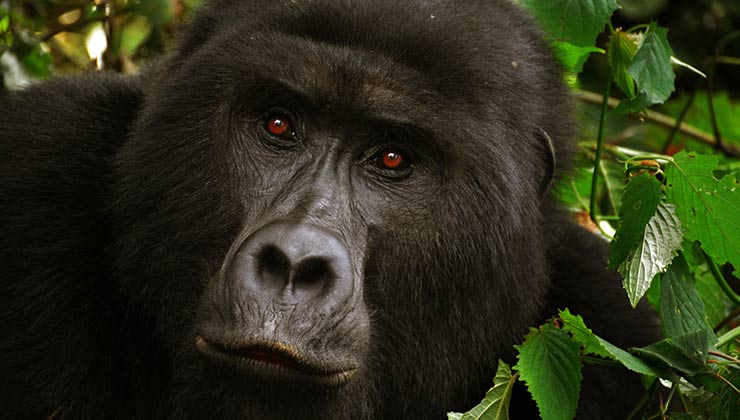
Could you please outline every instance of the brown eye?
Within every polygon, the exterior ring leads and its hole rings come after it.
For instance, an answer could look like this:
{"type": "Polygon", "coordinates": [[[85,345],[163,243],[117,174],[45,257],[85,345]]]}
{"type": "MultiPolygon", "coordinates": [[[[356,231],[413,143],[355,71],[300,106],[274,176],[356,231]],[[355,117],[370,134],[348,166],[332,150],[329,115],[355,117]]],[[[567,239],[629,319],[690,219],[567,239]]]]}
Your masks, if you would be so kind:
{"type": "Polygon", "coordinates": [[[403,155],[399,152],[391,149],[383,152],[381,157],[381,161],[384,168],[393,170],[401,168],[405,161],[403,155]]]}
{"type": "Polygon", "coordinates": [[[379,171],[381,175],[393,178],[400,178],[409,174],[412,166],[411,155],[407,150],[394,146],[389,145],[378,151],[374,156],[373,160],[375,168],[379,171]]]}
{"type": "Polygon", "coordinates": [[[267,118],[266,130],[272,135],[279,137],[281,137],[292,134],[292,128],[287,117],[283,115],[272,115],[267,118]]]}

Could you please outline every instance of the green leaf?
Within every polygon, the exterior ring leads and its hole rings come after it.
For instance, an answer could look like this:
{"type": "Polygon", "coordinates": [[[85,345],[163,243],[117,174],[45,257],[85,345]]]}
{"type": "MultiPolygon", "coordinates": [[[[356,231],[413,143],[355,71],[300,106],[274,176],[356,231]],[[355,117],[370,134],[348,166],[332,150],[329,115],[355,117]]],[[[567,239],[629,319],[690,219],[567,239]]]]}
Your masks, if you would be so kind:
{"type": "Polygon", "coordinates": [[[587,47],[594,46],[596,38],[604,29],[612,14],[618,7],[616,0],[521,0],[522,5],[534,15],[547,34],[548,38],[555,41],[564,41],[579,46],[587,47]]]}
{"type": "Polygon", "coordinates": [[[146,1],[142,1],[134,3],[134,13],[147,17],[153,24],[162,25],[172,20],[174,13],[173,3],[169,0],[150,0],[146,1]]]}
{"type": "Polygon", "coordinates": [[[673,161],[666,169],[668,201],[677,205],[677,213],[686,231],[687,239],[700,242],[704,250],[720,265],[729,262],[735,267],[735,275],[740,274],[740,182],[732,175],[727,175],[718,181],[712,174],[718,163],[718,156],[705,156],[692,153],[680,152],[674,156],[673,161]]]}
{"type": "Polygon", "coordinates": [[[652,105],[646,93],[643,92],[632,98],[621,100],[617,107],[610,111],[612,113],[621,115],[633,113],[634,114],[642,112],[647,108],[652,105]]]}
{"type": "Polygon", "coordinates": [[[660,104],[670,97],[675,88],[674,83],[675,77],[671,63],[672,52],[667,39],[667,28],[657,27],[656,23],[651,23],[644,36],[642,44],[635,55],[631,63],[627,69],[627,73],[633,77],[637,84],[639,92],[645,94],[649,105],[660,104]]]}
{"type": "Polygon", "coordinates": [[[726,296],[708,267],[704,252],[698,242],[694,241],[684,243],[683,254],[687,261],[694,275],[696,291],[701,298],[705,309],[704,312],[710,326],[718,325],[727,315],[728,302],[726,296]]]}
{"type": "Polygon", "coordinates": [[[50,77],[52,73],[52,59],[50,55],[42,49],[40,45],[37,45],[21,57],[19,57],[21,63],[26,71],[36,78],[41,79],[46,79],[50,77]]]}
{"type": "Polygon", "coordinates": [[[661,202],[658,206],[656,213],[650,220],[646,226],[643,241],[637,248],[632,256],[620,266],[618,271],[623,275],[624,281],[623,285],[628,294],[631,303],[634,308],[650,287],[653,280],[657,274],[664,272],[681,247],[683,234],[679,220],[675,213],[675,206],[661,202]]]}
{"type": "Polygon", "coordinates": [[[716,405],[718,399],[715,394],[704,387],[698,387],[690,383],[683,381],[678,382],[681,394],[684,398],[686,408],[689,412],[697,414],[704,414],[703,418],[706,419],[708,414],[716,405]]]}
{"type": "Polygon", "coordinates": [[[608,267],[615,270],[630,257],[643,240],[645,228],[650,219],[654,216],[659,202],[662,197],[661,183],[654,177],[646,173],[632,178],[625,188],[619,212],[620,222],[614,238],[610,245],[610,257],[608,267]]]}
{"type": "Polygon", "coordinates": [[[647,362],[612,344],[605,340],[598,338],[604,348],[612,355],[614,359],[618,361],[628,369],[634,372],[655,377],[668,378],[672,377],[671,373],[663,368],[662,366],[656,366],[653,364],[647,362]]]}
{"type": "Polygon", "coordinates": [[[575,315],[571,314],[569,309],[559,311],[559,316],[563,322],[563,330],[571,333],[574,339],[583,345],[584,353],[610,359],[614,359],[613,355],[603,346],[599,338],[588,328],[580,315],[575,315]]]}
{"type": "Polygon", "coordinates": [[[509,420],[508,412],[514,384],[518,376],[512,376],[510,367],[504,362],[500,360],[494,381],[494,386],[488,390],[485,397],[482,402],[472,409],[464,414],[456,413],[448,413],[448,419],[453,420],[509,420]]]}
{"type": "Polygon", "coordinates": [[[133,55],[149,37],[151,33],[151,23],[145,17],[139,16],[135,16],[121,29],[120,52],[124,54],[133,55]]]}
{"type": "Polygon", "coordinates": [[[605,51],[597,47],[589,46],[582,47],[567,42],[557,41],[550,44],[555,56],[562,65],[565,71],[577,75],[582,71],[584,65],[591,53],[596,52],[602,53],[605,51]]]}
{"type": "Polygon", "coordinates": [[[565,174],[558,180],[557,180],[553,189],[553,193],[558,200],[566,206],[572,209],[585,210],[589,209],[589,199],[591,187],[593,168],[593,161],[579,154],[574,163],[574,169],[565,174]]]}
{"type": "Polygon", "coordinates": [[[569,310],[566,309],[559,312],[559,316],[563,322],[563,330],[571,333],[574,339],[581,343],[584,348],[584,353],[618,361],[627,368],[637,373],[650,376],[667,378],[671,376],[670,372],[665,371],[650,365],[631,354],[617,347],[594,334],[585,324],[581,316],[571,314],[569,310]]]}
{"type": "Polygon", "coordinates": [[[618,87],[630,98],[636,96],[635,82],[633,77],[626,71],[636,54],[639,46],[642,42],[643,35],[639,33],[629,33],[618,29],[611,35],[607,49],[607,53],[608,61],[613,73],[613,78],[618,87]]]}
{"type": "Polygon", "coordinates": [[[675,337],[670,337],[652,344],[646,347],[633,349],[641,357],[658,363],[679,373],[683,376],[690,380],[690,376],[701,374],[711,370],[705,364],[707,356],[707,351],[709,347],[708,337],[705,330],[701,330],[675,337]],[[700,345],[695,346],[696,342],[700,345]]]}
{"type": "Polygon", "coordinates": [[[10,15],[6,14],[0,17],[0,34],[5,32],[8,31],[10,23],[10,15]]]}
{"type": "Polygon", "coordinates": [[[580,360],[580,344],[571,339],[567,333],[549,323],[542,326],[540,330],[530,329],[523,344],[515,347],[519,350],[518,362],[514,369],[519,371],[538,407],[542,420],[570,420],[575,417],[580,389],[582,364],[580,360]]]}
{"type": "Polygon", "coordinates": [[[675,258],[667,271],[662,275],[661,284],[660,315],[664,332],[667,337],[684,336],[692,332],[704,330],[708,337],[699,341],[686,343],[686,350],[691,353],[697,351],[704,352],[707,348],[701,348],[704,344],[717,342],[717,338],[705,318],[704,305],[696,290],[694,277],[689,268],[685,258],[681,254],[675,258]]]}

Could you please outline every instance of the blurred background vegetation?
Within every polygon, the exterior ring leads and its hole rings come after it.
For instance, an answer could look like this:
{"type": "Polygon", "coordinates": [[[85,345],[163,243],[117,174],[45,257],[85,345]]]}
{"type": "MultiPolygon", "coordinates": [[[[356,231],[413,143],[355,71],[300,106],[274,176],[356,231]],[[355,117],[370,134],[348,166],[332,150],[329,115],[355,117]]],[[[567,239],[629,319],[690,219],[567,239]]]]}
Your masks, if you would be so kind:
{"type": "MultiPolygon", "coordinates": [[[[676,93],[663,105],[654,107],[656,118],[647,120],[647,124],[635,124],[645,120],[640,116],[629,116],[610,114],[605,143],[672,155],[683,148],[707,154],[723,150],[721,160],[740,156],[740,107],[737,102],[740,98],[740,0],[617,0],[622,7],[615,15],[613,26],[627,28],[653,21],[669,29],[668,38],[675,57],[705,73],[706,79],[684,67],[674,67],[676,74],[676,93]],[[678,126],[676,118],[689,126],[687,130],[673,130],[678,126]],[[716,138],[720,138],[720,144],[716,145],[716,138]],[[661,119],[665,116],[672,119],[661,119]]],[[[586,91],[603,92],[607,72],[607,57],[603,54],[593,54],[580,77],[581,88],[586,91]]],[[[595,139],[599,110],[597,106],[583,107],[583,139],[595,139]]],[[[599,41],[600,46],[606,45],[609,36],[606,32],[599,41]]],[[[618,89],[612,89],[612,95],[620,99],[618,89]]]]}
{"type": "Polygon", "coordinates": [[[135,72],[149,61],[159,56],[170,47],[178,30],[202,0],[0,0],[0,76],[3,90],[14,89],[35,81],[46,79],[52,75],[99,69],[104,69],[127,73],[135,72]]]}
{"type": "MultiPolygon", "coordinates": [[[[0,0],[0,73],[6,90],[36,79],[44,79],[55,73],[64,73],[102,68],[128,73],[134,72],[143,64],[167,50],[178,30],[203,0],[0,0]]],[[[617,14],[616,24],[626,27],[655,20],[662,26],[670,28],[669,39],[677,57],[701,70],[708,67],[723,39],[740,27],[740,0],[618,0],[622,8],[617,14]]],[[[733,98],[740,98],[740,39],[726,40],[717,68],[717,88],[728,91],[733,98]]],[[[605,65],[598,58],[592,59],[583,81],[586,87],[591,81],[604,79],[599,70],[605,65]]],[[[696,80],[690,77],[678,80],[679,90],[694,89],[696,80]]]]}

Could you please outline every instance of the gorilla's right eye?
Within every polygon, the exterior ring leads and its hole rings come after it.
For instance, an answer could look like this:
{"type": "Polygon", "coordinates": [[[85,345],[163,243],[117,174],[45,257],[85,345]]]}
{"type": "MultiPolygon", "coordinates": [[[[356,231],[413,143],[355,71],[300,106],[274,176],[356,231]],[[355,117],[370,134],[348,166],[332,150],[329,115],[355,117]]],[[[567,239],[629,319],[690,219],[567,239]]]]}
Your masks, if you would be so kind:
{"type": "Polygon", "coordinates": [[[403,154],[390,148],[390,150],[383,151],[381,159],[382,164],[385,169],[394,170],[401,168],[405,163],[405,159],[403,154]]]}
{"type": "Polygon", "coordinates": [[[283,140],[294,141],[297,135],[292,119],[287,113],[280,111],[271,111],[266,114],[263,119],[261,125],[266,134],[271,137],[283,140]]]}

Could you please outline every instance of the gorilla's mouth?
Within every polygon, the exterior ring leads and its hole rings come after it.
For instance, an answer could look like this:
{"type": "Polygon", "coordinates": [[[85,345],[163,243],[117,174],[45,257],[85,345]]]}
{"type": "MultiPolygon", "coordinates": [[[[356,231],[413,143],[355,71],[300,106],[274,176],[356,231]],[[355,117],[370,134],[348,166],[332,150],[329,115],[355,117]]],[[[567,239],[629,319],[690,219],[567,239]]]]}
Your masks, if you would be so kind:
{"type": "Polygon", "coordinates": [[[303,381],[334,387],[344,385],[352,379],[358,369],[354,366],[337,368],[327,366],[308,360],[296,350],[284,344],[273,342],[265,342],[230,345],[207,340],[197,335],[195,342],[196,348],[207,357],[221,363],[248,373],[255,374],[266,379],[281,380],[287,380],[292,382],[303,381]]]}

